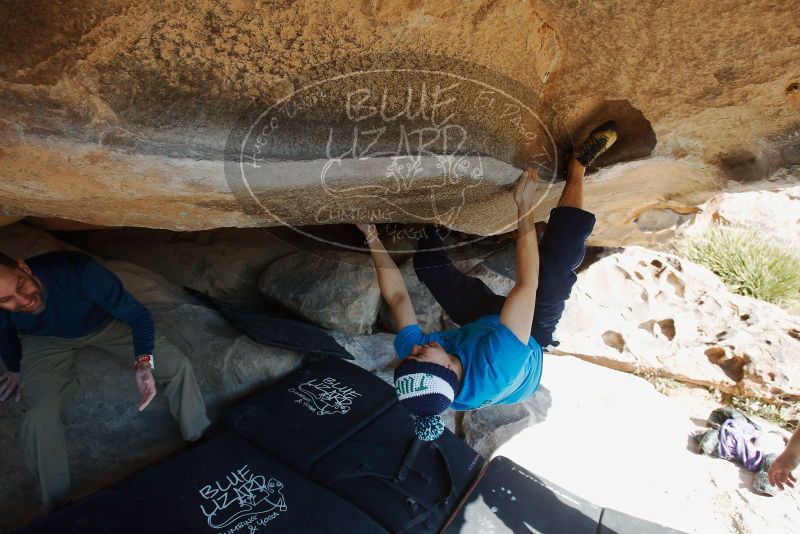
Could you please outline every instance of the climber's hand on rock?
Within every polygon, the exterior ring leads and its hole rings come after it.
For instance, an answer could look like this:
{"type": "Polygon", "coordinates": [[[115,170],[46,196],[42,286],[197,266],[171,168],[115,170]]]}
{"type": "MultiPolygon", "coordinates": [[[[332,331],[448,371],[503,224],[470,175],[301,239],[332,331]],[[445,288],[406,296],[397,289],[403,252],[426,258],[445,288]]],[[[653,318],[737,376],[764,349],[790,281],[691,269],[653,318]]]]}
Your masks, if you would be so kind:
{"type": "Polygon", "coordinates": [[[539,179],[538,170],[534,168],[527,167],[519,178],[514,193],[514,199],[520,210],[527,212],[532,208],[535,200],[537,188],[537,183],[539,179]]]}
{"type": "Polygon", "coordinates": [[[374,239],[378,237],[378,233],[375,224],[367,223],[362,223],[356,225],[359,229],[364,235],[367,241],[370,242],[374,239]]]}
{"type": "Polygon", "coordinates": [[[796,456],[790,453],[784,452],[775,459],[770,468],[768,474],[768,479],[771,485],[776,486],[781,490],[784,490],[784,484],[790,488],[794,488],[794,484],[798,480],[792,475],[792,471],[797,468],[800,461],[796,456]]]}

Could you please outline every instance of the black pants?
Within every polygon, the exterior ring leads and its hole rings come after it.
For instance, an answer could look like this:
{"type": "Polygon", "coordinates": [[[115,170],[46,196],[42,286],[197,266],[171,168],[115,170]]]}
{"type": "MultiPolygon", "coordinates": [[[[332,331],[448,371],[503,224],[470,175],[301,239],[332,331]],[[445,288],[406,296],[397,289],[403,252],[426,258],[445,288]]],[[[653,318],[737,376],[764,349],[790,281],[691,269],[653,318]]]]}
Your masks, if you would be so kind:
{"type": "MultiPolygon", "coordinates": [[[[595,217],[592,213],[574,207],[559,207],[552,210],[547,228],[539,247],[540,258],[539,279],[531,334],[542,347],[557,346],[559,342],[552,340],[555,328],[564,310],[565,303],[577,278],[574,271],[581,263],[585,254],[585,242],[594,227],[595,217]]],[[[474,321],[483,316],[499,314],[506,298],[492,292],[484,282],[461,272],[447,256],[442,239],[429,228],[423,238],[419,240],[418,247],[413,259],[416,274],[421,282],[426,286],[453,321],[460,325],[474,321]]]]}

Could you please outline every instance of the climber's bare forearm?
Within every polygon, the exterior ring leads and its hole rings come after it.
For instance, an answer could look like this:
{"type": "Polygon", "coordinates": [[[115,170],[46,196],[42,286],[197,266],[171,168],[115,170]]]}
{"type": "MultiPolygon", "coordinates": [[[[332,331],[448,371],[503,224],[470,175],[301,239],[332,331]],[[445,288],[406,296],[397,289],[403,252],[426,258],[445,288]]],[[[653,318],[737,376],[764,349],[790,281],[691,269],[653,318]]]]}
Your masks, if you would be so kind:
{"type": "Polygon", "coordinates": [[[538,285],[539,263],[538,247],[533,217],[530,209],[519,207],[518,235],[516,253],[516,282],[508,296],[501,310],[500,322],[509,328],[522,343],[527,343],[530,336],[538,285]]]}
{"type": "Polygon", "coordinates": [[[370,251],[376,270],[382,297],[390,308],[398,330],[408,325],[417,323],[416,315],[406,286],[401,272],[386,250],[379,238],[376,237],[369,242],[370,251]]]}
{"type": "Polygon", "coordinates": [[[536,232],[532,209],[525,211],[519,208],[518,213],[519,217],[517,246],[516,251],[516,285],[523,285],[533,290],[534,295],[538,286],[539,264],[539,252],[536,232]]]}

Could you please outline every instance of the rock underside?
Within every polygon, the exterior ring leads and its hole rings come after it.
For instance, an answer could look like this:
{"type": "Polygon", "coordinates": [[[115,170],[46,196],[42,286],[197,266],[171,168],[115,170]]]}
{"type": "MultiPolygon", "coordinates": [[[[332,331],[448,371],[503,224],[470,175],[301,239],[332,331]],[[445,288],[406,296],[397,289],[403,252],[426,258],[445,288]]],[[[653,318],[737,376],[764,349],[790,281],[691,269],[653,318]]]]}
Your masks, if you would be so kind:
{"type": "Polygon", "coordinates": [[[433,218],[461,230],[491,235],[515,223],[508,188],[523,164],[540,164],[547,182],[536,218],[544,219],[557,198],[564,154],[595,124],[614,117],[620,125],[620,142],[597,163],[601,166],[653,156],[664,158],[603,174],[588,187],[591,208],[607,214],[622,234],[633,232],[632,221],[642,209],[696,206],[728,180],[763,179],[778,167],[799,162],[797,44],[800,34],[792,3],[754,4],[686,1],[668,5],[581,1],[388,3],[310,0],[295,2],[240,1],[229,3],[140,0],[132,2],[83,1],[7,3],[0,7],[0,190],[2,215],[68,219],[94,225],[196,230],[213,228],[311,224],[365,220],[412,222],[433,218]],[[427,163],[389,157],[405,153],[429,155],[427,163]],[[438,154],[473,157],[437,161],[438,154]]]}

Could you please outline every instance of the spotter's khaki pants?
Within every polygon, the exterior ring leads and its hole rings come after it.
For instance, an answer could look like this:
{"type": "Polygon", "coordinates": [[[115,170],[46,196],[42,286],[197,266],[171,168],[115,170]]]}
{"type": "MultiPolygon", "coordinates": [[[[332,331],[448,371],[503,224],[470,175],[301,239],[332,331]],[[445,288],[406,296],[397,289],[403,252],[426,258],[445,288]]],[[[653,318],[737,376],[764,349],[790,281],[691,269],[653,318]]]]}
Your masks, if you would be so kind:
{"type": "MultiPolygon", "coordinates": [[[[70,481],[65,434],[60,418],[61,405],[75,392],[78,386],[75,359],[81,348],[91,346],[120,361],[129,371],[133,382],[133,346],[130,326],[115,319],[99,331],[75,339],[41,336],[21,335],[22,358],[20,375],[24,408],[21,434],[23,451],[28,467],[36,478],[44,508],[49,510],[69,497],[70,481]]],[[[162,336],[157,335],[154,350],[154,378],[158,386],[163,386],[163,394],[167,399],[170,411],[178,422],[184,439],[190,441],[198,438],[209,424],[203,399],[190,364],[180,350],[162,336]]],[[[134,407],[139,397],[133,397],[129,400],[134,407]]]]}

